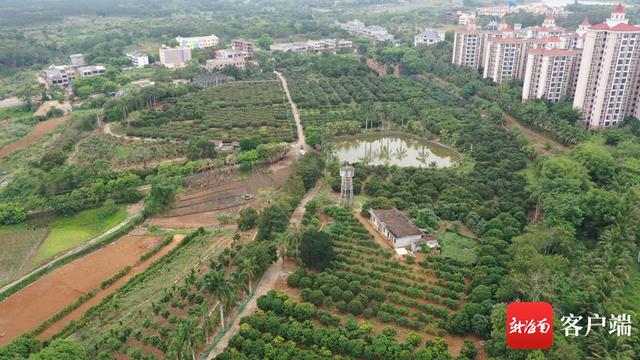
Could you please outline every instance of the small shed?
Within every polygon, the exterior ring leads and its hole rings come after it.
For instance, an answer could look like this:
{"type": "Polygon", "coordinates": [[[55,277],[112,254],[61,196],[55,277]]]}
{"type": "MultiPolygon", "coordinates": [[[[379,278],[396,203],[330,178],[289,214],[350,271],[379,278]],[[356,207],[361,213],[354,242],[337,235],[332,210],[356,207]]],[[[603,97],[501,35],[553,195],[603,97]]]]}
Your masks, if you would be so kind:
{"type": "Polygon", "coordinates": [[[379,233],[380,233],[392,244],[394,248],[408,248],[414,253],[417,249],[417,245],[422,242],[424,232],[410,221],[404,214],[397,209],[390,209],[370,210],[370,221],[379,233]]]}

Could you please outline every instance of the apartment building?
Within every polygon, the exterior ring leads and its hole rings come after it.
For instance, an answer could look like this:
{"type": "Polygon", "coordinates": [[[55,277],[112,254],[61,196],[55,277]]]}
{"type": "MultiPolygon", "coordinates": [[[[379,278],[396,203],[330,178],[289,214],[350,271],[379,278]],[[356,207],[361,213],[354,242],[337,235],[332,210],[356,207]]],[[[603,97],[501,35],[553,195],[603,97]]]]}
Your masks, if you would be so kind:
{"type": "Polygon", "coordinates": [[[580,63],[581,51],[556,48],[537,48],[529,50],[525,69],[522,98],[523,100],[544,99],[554,102],[561,101],[568,97],[573,97],[576,87],[577,79],[577,75],[580,63]]]}
{"type": "Polygon", "coordinates": [[[485,51],[483,70],[483,78],[489,78],[496,83],[500,83],[507,80],[516,79],[523,79],[525,70],[525,61],[529,44],[526,39],[512,38],[492,38],[488,40],[485,51]]]}
{"type": "Polygon", "coordinates": [[[236,39],[231,40],[232,49],[235,50],[241,51],[249,55],[249,56],[253,56],[255,49],[255,47],[253,43],[247,40],[240,38],[236,39]]]}
{"type": "Polygon", "coordinates": [[[215,50],[214,55],[215,59],[230,59],[241,58],[245,59],[251,56],[246,51],[235,49],[222,49],[220,50],[215,50]]]}
{"type": "Polygon", "coordinates": [[[130,61],[133,67],[138,68],[143,68],[147,65],[149,65],[149,59],[147,55],[135,51],[133,52],[125,54],[130,61]]]}
{"type": "Polygon", "coordinates": [[[201,49],[216,46],[219,44],[219,38],[213,34],[208,36],[190,37],[183,37],[179,36],[175,38],[178,43],[178,47],[192,49],[201,49]]]}
{"type": "Polygon", "coordinates": [[[470,18],[468,21],[466,27],[456,32],[454,38],[453,52],[452,59],[452,63],[457,65],[471,67],[479,70],[484,64],[485,48],[487,42],[493,32],[477,29],[475,19],[470,18]]]}
{"type": "Polygon", "coordinates": [[[581,112],[584,125],[592,129],[602,129],[619,125],[627,115],[639,116],[638,98],[639,76],[638,65],[640,61],[640,26],[629,25],[623,6],[618,5],[610,17],[603,23],[591,26],[586,32],[584,40],[584,46],[573,105],[577,109],[581,112]]]}
{"type": "Polygon", "coordinates": [[[85,77],[100,76],[104,75],[106,71],[105,67],[100,65],[75,67],[71,65],[52,65],[42,72],[42,77],[49,85],[67,88],[72,82],[74,80],[79,77],[85,77]]]}
{"type": "Polygon", "coordinates": [[[179,47],[175,48],[171,48],[164,45],[159,49],[160,64],[167,67],[171,68],[184,67],[188,61],[190,61],[192,57],[191,48],[179,47]]]}

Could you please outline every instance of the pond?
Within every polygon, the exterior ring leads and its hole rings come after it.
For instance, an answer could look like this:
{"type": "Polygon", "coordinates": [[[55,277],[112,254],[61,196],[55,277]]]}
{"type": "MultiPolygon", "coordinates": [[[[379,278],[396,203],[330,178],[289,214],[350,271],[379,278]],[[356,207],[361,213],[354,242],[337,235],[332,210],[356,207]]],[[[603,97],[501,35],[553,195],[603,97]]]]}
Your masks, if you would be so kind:
{"type": "Polygon", "coordinates": [[[337,139],[332,142],[335,147],[335,156],[342,162],[354,163],[360,162],[372,165],[396,165],[400,167],[422,167],[435,166],[441,168],[453,166],[460,159],[458,154],[436,143],[406,135],[395,135],[366,135],[337,139]]]}

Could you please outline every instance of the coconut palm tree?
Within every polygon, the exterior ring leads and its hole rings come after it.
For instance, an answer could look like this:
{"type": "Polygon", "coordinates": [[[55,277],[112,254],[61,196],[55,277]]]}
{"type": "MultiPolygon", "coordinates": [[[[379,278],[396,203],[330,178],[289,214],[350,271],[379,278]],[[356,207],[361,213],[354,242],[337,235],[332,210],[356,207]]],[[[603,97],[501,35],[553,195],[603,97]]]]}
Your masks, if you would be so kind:
{"type": "Polygon", "coordinates": [[[168,357],[176,359],[187,359],[190,357],[195,360],[195,349],[202,343],[202,332],[198,329],[196,321],[192,319],[185,319],[180,321],[170,336],[167,354],[168,357]]]}
{"type": "Polygon", "coordinates": [[[222,328],[225,329],[224,316],[224,308],[233,301],[233,288],[229,281],[225,277],[221,270],[209,272],[205,277],[205,289],[216,297],[217,297],[219,301],[220,315],[222,328]]]}
{"type": "Polygon", "coordinates": [[[239,272],[242,276],[248,280],[248,294],[251,295],[252,291],[252,281],[256,276],[259,269],[256,263],[255,258],[251,257],[247,257],[242,260],[239,266],[240,272],[239,272]]]}
{"type": "Polygon", "coordinates": [[[295,258],[299,258],[299,252],[301,237],[301,232],[299,228],[295,227],[288,227],[284,234],[283,234],[281,238],[279,251],[284,264],[286,256],[286,254],[289,253],[295,258]]]}

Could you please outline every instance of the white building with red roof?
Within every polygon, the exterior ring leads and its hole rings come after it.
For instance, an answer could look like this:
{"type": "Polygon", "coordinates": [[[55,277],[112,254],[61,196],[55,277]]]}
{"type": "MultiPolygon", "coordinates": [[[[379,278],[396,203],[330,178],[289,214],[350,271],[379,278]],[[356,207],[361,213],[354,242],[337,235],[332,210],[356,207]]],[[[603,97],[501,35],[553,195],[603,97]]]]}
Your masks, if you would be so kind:
{"type": "Polygon", "coordinates": [[[574,95],[577,78],[577,70],[579,67],[581,50],[570,50],[558,48],[538,48],[531,49],[528,53],[524,78],[522,100],[539,99],[544,99],[554,102],[562,101],[566,98],[574,95]]]}
{"type": "Polygon", "coordinates": [[[639,116],[637,102],[638,98],[640,54],[640,26],[629,24],[622,5],[618,5],[610,17],[603,23],[594,25],[587,29],[584,38],[584,46],[573,105],[577,109],[581,112],[584,125],[592,129],[602,129],[619,125],[626,116],[632,115],[639,116]]]}

